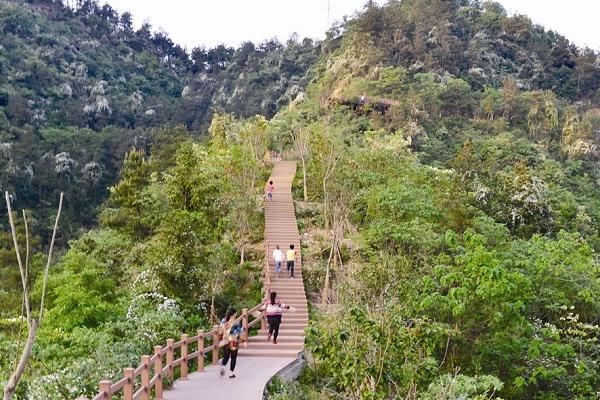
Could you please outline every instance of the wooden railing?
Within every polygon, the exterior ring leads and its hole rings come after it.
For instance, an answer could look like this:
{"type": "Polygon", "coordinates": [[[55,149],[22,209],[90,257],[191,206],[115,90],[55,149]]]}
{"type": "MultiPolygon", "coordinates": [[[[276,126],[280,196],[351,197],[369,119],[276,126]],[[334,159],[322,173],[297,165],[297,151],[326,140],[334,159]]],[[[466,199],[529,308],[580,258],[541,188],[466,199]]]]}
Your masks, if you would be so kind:
{"type": "MultiPolygon", "coordinates": [[[[208,332],[199,329],[196,335],[191,337],[187,334],[182,334],[180,340],[176,342],[172,339],[167,340],[166,346],[154,346],[154,356],[142,355],[140,365],[136,368],[124,368],[123,373],[123,378],[115,382],[108,380],[101,381],[99,385],[99,393],[90,400],[111,400],[114,395],[123,390],[123,400],[150,400],[153,393],[156,400],[163,400],[164,380],[172,383],[176,366],[180,368],[180,379],[187,379],[189,371],[189,363],[194,360],[198,360],[197,372],[203,372],[205,368],[205,354],[212,352],[212,364],[217,365],[219,358],[219,349],[227,344],[226,340],[219,340],[219,325],[214,325],[212,330],[208,332]],[[211,340],[211,345],[205,347],[205,340],[211,340]],[[195,347],[195,351],[189,351],[195,347]]],[[[261,322],[261,329],[266,329],[266,311],[261,309],[262,303],[249,310],[243,308],[241,316],[236,319],[236,323],[242,322],[246,338],[250,329],[261,322]],[[254,316],[259,309],[261,313],[259,317],[254,316]]],[[[267,241],[263,273],[265,300],[269,297],[271,286],[269,270],[269,249],[267,241]]],[[[89,400],[88,398],[81,397],[76,400],[89,400]]]]}
{"type": "MultiPolygon", "coordinates": [[[[153,393],[156,400],[163,400],[164,379],[173,382],[175,368],[179,366],[180,379],[187,379],[190,362],[197,359],[198,363],[197,372],[203,372],[205,368],[205,354],[212,352],[212,364],[217,364],[219,359],[219,349],[227,344],[227,340],[219,340],[219,326],[215,325],[211,331],[198,330],[196,336],[190,336],[182,333],[180,341],[175,342],[173,338],[167,340],[166,346],[154,346],[154,356],[142,355],[140,365],[136,368],[124,368],[123,373],[124,377],[115,383],[108,380],[101,381],[99,385],[99,393],[91,400],[111,400],[112,396],[122,391],[124,400],[150,400],[153,393]],[[211,340],[211,345],[205,346],[205,339],[211,340]],[[194,347],[195,351],[189,352],[194,347]]],[[[249,310],[244,308],[241,316],[236,319],[236,323],[242,322],[247,337],[249,329],[260,323],[263,328],[265,315],[263,310],[258,318],[253,315],[261,309],[262,303],[249,310]]],[[[89,400],[81,397],[76,400],[89,400]]]]}

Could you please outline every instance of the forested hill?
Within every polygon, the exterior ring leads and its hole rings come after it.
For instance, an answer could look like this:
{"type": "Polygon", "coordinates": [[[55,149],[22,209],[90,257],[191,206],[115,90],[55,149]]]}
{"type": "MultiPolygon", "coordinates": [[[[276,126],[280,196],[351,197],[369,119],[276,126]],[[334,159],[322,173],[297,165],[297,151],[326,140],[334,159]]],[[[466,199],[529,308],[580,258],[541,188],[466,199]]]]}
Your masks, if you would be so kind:
{"type": "Polygon", "coordinates": [[[599,54],[574,47],[564,38],[534,25],[526,17],[508,17],[499,4],[440,0],[402,0],[379,6],[370,2],[362,13],[345,25],[333,51],[325,55],[314,69],[316,78],[308,88],[306,101],[280,111],[272,123],[282,131],[289,131],[308,177],[304,194],[300,178],[296,195],[303,246],[303,275],[315,312],[308,330],[305,349],[310,361],[300,382],[276,388],[274,399],[536,399],[596,399],[600,385],[600,262],[600,96],[599,54]]]}
{"type": "Polygon", "coordinates": [[[460,77],[469,82],[474,90],[483,90],[486,84],[496,87],[503,85],[506,77],[514,77],[519,88],[529,90],[551,90],[559,97],[571,100],[595,98],[596,102],[600,101],[600,67],[597,53],[589,49],[579,49],[564,37],[539,25],[534,24],[526,15],[509,16],[499,3],[467,0],[440,1],[408,0],[404,1],[390,1],[386,7],[376,7],[373,3],[368,4],[362,16],[350,22],[352,34],[359,37],[355,43],[365,54],[365,60],[374,61],[387,65],[403,66],[413,73],[432,72],[460,77]]]}
{"type": "MultiPolygon", "coordinates": [[[[312,305],[305,346],[309,362],[299,382],[271,387],[273,400],[340,399],[596,399],[600,382],[600,260],[600,56],[530,22],[525,16],[509,17],[498,4],[461,0],[402,0],[379,6],[370,1],[358,15],[331,29],[323,43],[295,40],[186,52],[161,33],[152,33],[148,26],[133,31],[130,16],[81,0],[74,10],[54,2],[0,2],[0,86],[0,186],[13,194],[14,209],[26,209],[32,231],[50,225],[59,190],[66,191],[66,206],[60,226],[59,256],[49,272],[44,318],[27,371],[16,392],[19,399],[51,400],[95,394],[99,379],[119,379],[125,366],[137,364],[140,355],[181,332],[210,327],[230,304],[240,309],[260,301],[259,275],[264,262],[263,217],[260,196],[270,170],[262,155],[270,149],[301,160],[294,189],[302,247],[302,276],[312,305]],[[75,236],[84,224],[96,225],[66,246],[63,238],[75,236]]],[[[22,318],[21,285],[6,219],[0,221],[0,355],[0,386],[6,380],[27,334],[22,318]]],[[[39,305],[44,280],[42,252],[48,235],[41,229],[30,240],[32,304],[39,305]]],[[[23,244],[26,227],[19,221],[15,233],[23,244]]]]}
{"type": "Polygon", "coordinates": [[[147,148],[151,131],[166,124],[182,124],[197,135],[205,134],[214,110],[223,110],[244,117],[260,114],[270,117],[281,107],[294,99],[306,85],[308,70],[321,51],[311,40],[290,40],[285,46],[273,40],[257,45],[246,43],[237,49],[221,46],[210,49],[199,47],[189,52],[176,44],[164,32],[153,32],[148,23],[135,31],[130,13],[119,14],[108,5],[100,5],[93,0],[78,1],[75,10],[57,1],[0,1],[0,189],[12,191],[26,208],[36,209],[55,197],[59,190],[66,191],[69,204],[66,216],[72,226],[92,223],[96,214],[96,208],[106,196],[106,187],[114,182],[125,152],[132,147],[147,148]]]}
{"type": "Polygon", "coordinates": [[[2,28],[0,70],[3,76],[0,98],[4,113],[12,126],[32,125],[37,127],[76,126],[98,130],[109,125],[130,128],[143,126],[160,126],[166,123],[182,123],[192,130],[207,129],[214,106],[246,117],[256,114],[273,115],[280,106],[287,104],[304,85],[307,71],[316,58],[318,50],[309,39],[301,43],[292,40],[285,46],[273,40],[257,45],[246,43],[237,49],[221,46],[211,49],[198,47],[189,52],[173,42],[165,32],[153,32],[149,23],[136,30],[132,26],[132,16],[128,13],[119,14],[107,4],[101,6],[93,0],[79,1],[75,10],[54,1],[35,1],[27,2],[2,0],[0,4],[0,24],[2,28]]]}

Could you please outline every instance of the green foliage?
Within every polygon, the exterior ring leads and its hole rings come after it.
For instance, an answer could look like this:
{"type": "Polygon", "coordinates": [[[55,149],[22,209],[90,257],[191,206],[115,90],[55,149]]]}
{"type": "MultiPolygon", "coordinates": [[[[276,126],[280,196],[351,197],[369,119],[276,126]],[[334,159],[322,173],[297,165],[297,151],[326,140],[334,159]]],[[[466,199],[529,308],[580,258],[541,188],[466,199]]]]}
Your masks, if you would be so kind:
{"type": "Polygon", "coordinates": [[[320,215],[309,215],[300,224],[311,245],[335,240],[330,235],[336,213],[348,208],[348,219],[341,223],[342,240],[349,250],[328,265],[329,252],[312,248],[304,259],[307,281],[316,299],[328,289],[328,295],[307,332],[307,349],[314,358],[304,383],[282,387],[277,395],[307,398],[317,393],[327,398],[500,398],[523,399],[593,398],[596,394],[598,368],[596,343],[599,314],[597,240],[600,220],[592,210],[600,198],[595,163],[598,143],[590,138],[590,126],[597,126],[594,105],[570,107],[574,92],[571,85],[547,86],[560,76],[570,81],[567,69],[575,69],[578,54],[562,54],[574,62],[571,66],[539,65],[537,78],[517,72],[522,64],[532,65],[565,49],[565,43],[557,39],[556,53],[550,55],[529,36],[531,22],[507,15],[496,4],[406,1],[379,7],[370,2],[361,16],[349,23],[340,44],[324,62],[307,100],[280,114],[282,130],[294,126],[286,120],[293,117],[298,127],[310,131],[311,153],[308,168],[309,198],[323,202],[320,215]],[[339,160],[335,171],[330,171],[332,155],[339,160]],[[325,271],[330,270],[330,287],[326,288],[325,271]],[[540,59],[521,59],[528,51],[540,59]],[[494,38],[504,31],[503,44],[494,38]]]}
{"type": "Polygon", "coordinates": [[[426,321],[410,320],[403,318],[401,308],[388,306],[380,310],[370,313],[358,307],[349,309],[336,315],[320,315],[319,322],[312,325],[308,331],[308,347],[315,358],[317,373],[337,391],[345,394],[351,398],[378,399],[405,397],[410,391],[413,385],[428,381],[437,371],[437,365],[433,355],[439,348],[444,330],[442,326],[426,321]]]}
{"type": "Polygon", "coordinates": [[[366,235],[376,248],[384,248],[392,252],[401,249],[407,254],[432,251],[439,244],[440,234],[435,232],[435,222],[439,221],[441,215],[434,205],[432,193],[427,191],[429,188],[420,187],[407,182],[399,182],[392,186],[373,190],[368,196],[368,202],[365,217],[370,222],[366,235]],[[427,242],[422,241],[426,238],[427,242]]]}
{"type": "Polygon", "coordinates": [[[457,399],[474,400],[501,399],[494,394],[501,390],[504,386],[500,380],[492,376],[481,376],[471,377],[458,374],[459,375],[444,375],[430,385],[427,391],[419,399],[426,400],[444,400],[457,399]]]}
{"type": "MultiPolygon", "coordinates": [[[[254,157],[261,148],[254,139],[264,133],[265,120],[253,119],[230,128],[226,136],[240,138],[227,147],[217,139],[201,144],[190,139],[182,140],[182,128],[165,129],[157,134],[158,142],[164,145],[149,157],[142,151],[129,151],[123,166],[121,181],[110,189],[110,196],[102,213],[101,226],[84,234],[70,244],[69,249],[51,269],[48,285],[46,316],[40,329],[28,372],[18,389],[23,398],[53,399],[64,396],[74,398],[83,395],[90,397],[97,391],[97,382],[102,379],[118,380],[123,367],[138,365],[140,354],[146,354],[170,337],[201,328],[207,329],[230,306],[241,308],[254,306],[261,298],[260,278],[262,253],[248,252],[244,263],[239,265],[238,241],[250,246],[262,239],[262,226],[255,202],[248,203],[248,198],[254,200],[262,188],[263,167],[254,157]],[[243,231],[237,223],[242,212],[248,213],[243,231]],[[247,179],[247,168],[253,169],[252,179],[247,179]]],[[[16,349],[4,335],[17,338],[23,335],[17,321],[1,327],[0,345],[3,353],[14,359],[16,349]]],[[[39,297],[42,281],[37,277],[37,261],[32,264],[31,278],[35,283],[34,296],[39,297]]],[[[8,238],[2,237],[6,244],[5,258],[12,262],[8,238]]],[[[3,368],[0,379],[5,379],[9,368],[3,368]]],[[[8,312],[8,316],[16,316],[16,311],[8,312]]],[[[16,306],[19,297],[12,295],[16,306]]]]}
{"type": "MultiPolygon", "coordinates": [[[[45,2],[0,2],[0,75],[6,78],[0,84],[0,189],[14,194],[20,207],[32,210],[36,220],[49,221],[54,212],[46,207],[63,191],[67,200],[58,244],[65,246],[69,240],[77,236],[81,227],[88,229],[95,226],[100,206],[109,194],[105,188],[114,186],[127,156],[132,150],[154,155],[163,151],[161,144],[176,142],[175,138],[165,139],[159,130],[166,125],[181,125],[201,137],[210,123],[214,108],[245,117],[261,114],[270,117],[278,110],[298,97],[308,82],[308,72],[321,50],[311,39],[300,41],[294,36],[285,45],[272,40],[258,45],[246,43],[236,50],[222,45],[213,49],[195,48],[190,54],[162,32],[154,32],[148,23],[134,30],[130,13],[120,14],[110,6],[93,0],[68,3],[63,1],[45,2]]],[[[114,227],[134,218],[136,205],[109,216],[114,227]]],[[[45,241],[49,234],[50,222],[35,226],[36,232],[45,241]]],[[[149,234],[145,221],[132,229],[139,235],[149,234]]],[[[180,137],[181,131],[168,130],[180,137]]]]}
{"type": "MultiPolygon", "coordinates": [[[[273,399],[497,398],[526,399],[594,398],[600,386],[599,329],[600,174],[597,169],[600,78],[596,52],[574,48],[565,38],[536,26],[524,16],[509,16],[498,3],[405,0],[379,6],[370,1],[361,14],[331,31],[321,46],[305,41],[245,43],[239,48],[194,49],[190,56],[161,32],[153,34],[147,24],[134,32],[130,17],[85,0],[74,10],[55,3],[44,14],[27,5],[1,4],[0,73],[11,78],[0,89],[0,186],[11,191],[23,207],[35,209],[63,189],[70,200],[62,243],[82,224],[92,226],[97,205],[112,187],[100,217],[101,227],[82,235],[51,270],[47,317],[34,352],[31,370],[19,390],[19,396],[50,399],[93,394],[99,378],[112,378],[154,344],[183,330],[207,326],[229,305],[245,307],[261,299],[259,287],[262,217],[258,211],[263,182],[268,175],[262,159],[267,149],[291,150],[294,130],[309,132],[308,183],[309,211],[300,226],[308,238],[318,229],[320,248],[311,248],[305,275],[315,298],[323,301],[307,332],[308,367],[298,384],[272,384],[273,399]],[[188,132],[208,129],[210,137],[201,144],[191,140],[188,132]],[[170,122],[184,125],[148,131],[170,122]]],[[[11,309],[0,321],[0,353],[16,358],[14,338],[24,334],[16,315],[20,306],[9,236],[0,236],[0,302],[11,309]]],[[[32,215],[44,227],[32,246],[43,247],[51,211],[32,215]]],[[[38,281],[39,261],[33,260],[31,279],[38,281]]],[[[0,359],[1,372],[8,370],[8,361],[0,359]]]]}

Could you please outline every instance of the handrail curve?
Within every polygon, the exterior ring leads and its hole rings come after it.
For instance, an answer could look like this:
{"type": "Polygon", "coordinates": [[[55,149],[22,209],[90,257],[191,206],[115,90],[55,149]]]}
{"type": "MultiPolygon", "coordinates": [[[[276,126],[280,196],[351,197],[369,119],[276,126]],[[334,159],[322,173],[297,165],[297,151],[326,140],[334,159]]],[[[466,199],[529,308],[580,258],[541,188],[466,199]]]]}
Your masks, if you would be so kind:
{"type": "MultiPolygon", "coordinates": [[[[190,361],[198,360],[198,372],[203,372],[205,365],[205,356],[212,351],[212,363],[217,365],[220,348],[225,346],[229,342],[219,339],[219,326],[215,325],[210,331],[198,330],[196,335],[192,336],[182,334],[180,340],[168,339],[165,346],[155,346],[153,356],[143,355],[140,363],[136,368],[123,368],[124,378],[113,383],[109,380],[104,380],[99,383],[99,392],[91,400],[112,400],[112,397],[122,391],[124,400],[150,400],[153,393],[156,400],[163,400],[163,378],[167,379],[172,383],[176,366],[180,368],[180,378],[187,378],[190,361]],[[188,353],[190,343],[196,345],[196,350],[188,353]],[[175,358],[175,350],[179,350],[180,358],[175,358]],[[205,339],[213,342],[205,347],[205,339]],[[141,382],[136,390],[138,376],[141,382]]],[[[236,323],[242,323],[246,337],[249,329],[261,323],[261,329],[265,329],[267,325],[266,313],[261,302],[249,310],[246,308],[242,310],[242,315],[235,319],[236,323]],[[261,311],[260,316],[255,316],[256,311],[261,311]]],[[[269,243],[265,240],[265,258],[263,268],[263,280],[264,298],[268,299],[271,289],[269,262],[269,243]]],[[[84,397],[80,397],[75,400],[90,400],[84,397]]]]}
{"type": "MultiPolygon", "coordinates": [[[[204,372],[205,356],[212,351],[212,360],[214,364],[219,358],[219,350],[227,344],[227,340],[219,340],[218,335],[219,327],[215,325],[209,332],[198,330],[196,335],[192,336],[183,333],[180,340],[176,342],[172,339],[168,339],[165,346],[156,346],[154,356],[145,355],[141,357],[141,363],[135,369],[126,367],[123,371],[124,377],[114,383],[108,380],[101,381],[99,385],[99,392],[90,400],[112,400],[112,397],[122,391],[124,400],[150,400],[153,393],[156,400],[163,400],[163,377],[172,380],[175,367],[180,367],[180,378],[187,378],[190,362],[198,359],[198,372],[204,372]],[[197,350],[188,353],[188,345],[195,345],[197,350]],[[139,386],[135,391],[137,377],[142,377],[139,386]],[[213,342],[206,347],[204,343],[207,339],[213,342]],[[180,357],[175,358],[175,350],[179,350],[180,357]]],[[[264,311],[258,316],[253,315],[262,308],[263,302],[249,310],[246,308],[242,310],[242,315],[235,319],[237,323],[241,322],[247,335],[248,329],[256,326],[260,322],[264,327],[266,320],[264,311]]],[[[265,283],[269,281],[268,264],[266,262],[265,277],[265,283]]],[[[89,400],[83,396],[75,400],[89,400]]]]}

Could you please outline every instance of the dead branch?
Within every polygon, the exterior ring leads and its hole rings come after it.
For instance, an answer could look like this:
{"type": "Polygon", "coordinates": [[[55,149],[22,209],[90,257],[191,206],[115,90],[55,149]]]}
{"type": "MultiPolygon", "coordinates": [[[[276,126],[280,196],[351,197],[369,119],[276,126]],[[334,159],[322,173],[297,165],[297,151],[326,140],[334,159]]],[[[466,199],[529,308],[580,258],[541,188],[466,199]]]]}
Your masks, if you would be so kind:
{"type": "Polygon", "coordinates": [[[20,254],[9,194],[5,191],[5,196],[13,240],[23,287],[23,299],[27,318],[28,330],[28,337],[18,362],[4,389],[3,400],[9,400],[13,397],[17,386],[26,368],[35,340],[38,329],[41,323],[43,312],[43,304],[45,295],[48,276],[48,272],[51,261],[54,244],[63,202],[63,193],[61,193],[59,206],[56,218],[49,250],[45,273],[44,277],[39,317],[37,320],[31,316],[30,301],[28,287],[28,268],[30,248],[29,233],[25,211],[23,211],[23,216],[25,223],[26,244],[27,248],[26,255],[26,263],[23,265],[20,254]]]}
{"type": "Polygon", "coordinates": [[[9,194],[6,190],[5,195],[5,199],[6,201],[9,220],[14,245],[22,283],[24,300],[25,304],[25,308],[28,324],[30,324],[31,318],[31,312],[29,302],[29,296],[27,283],[25,279],[26,278],[26,274],[24,266],[22,262],[19,248],[18,243],[16,230],[13,217],[11,203],[9,194]]]}
{"type": "Polygon", "coordinates": [[[59,203],[59,206],[56,217],[50,246],[46,265],[44,277],[43,286],[40,305],[39,319],[40,325],[42,320],[43,314],[43,310],[46,288],[48,276],[49,269],[51,262],[54,244],[59,221],[62,209],[64,195],[61,191],[59,203]]]}

